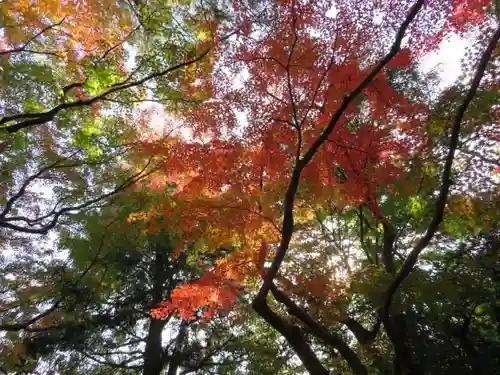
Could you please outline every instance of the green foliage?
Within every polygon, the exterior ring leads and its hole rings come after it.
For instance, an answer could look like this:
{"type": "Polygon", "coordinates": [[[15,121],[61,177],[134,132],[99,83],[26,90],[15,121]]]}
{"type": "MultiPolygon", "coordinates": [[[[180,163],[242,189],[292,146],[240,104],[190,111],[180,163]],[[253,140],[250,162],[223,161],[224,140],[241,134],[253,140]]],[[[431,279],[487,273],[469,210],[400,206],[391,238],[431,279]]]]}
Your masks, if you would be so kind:
{"type": "Polygon", "coordinates": [[[122,81],[124,76],[118,72],[118,68],[115,62],[110,63],[106,61],[104,62],[98,60],[97,62],[86,67],[86,80],[83,86],[84,90],[89,94],[93,96],[98,95],[110,87],[122,81]]]}

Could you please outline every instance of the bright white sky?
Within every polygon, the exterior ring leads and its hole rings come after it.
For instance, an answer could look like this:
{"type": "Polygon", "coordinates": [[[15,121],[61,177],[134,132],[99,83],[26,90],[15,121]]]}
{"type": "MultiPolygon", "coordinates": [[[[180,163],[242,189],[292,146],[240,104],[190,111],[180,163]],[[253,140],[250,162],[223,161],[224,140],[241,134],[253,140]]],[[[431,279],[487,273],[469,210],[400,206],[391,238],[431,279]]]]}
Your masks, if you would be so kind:
{"type": "Polygon", "coordinates": [[[470,40],[462,38],[454,33],[451,37],[443,41],[440,46],[439,50],[429,54],[425,57],[421,66],[421,70],[424,72],[428,72],[433,69],[437,68],[440,73],[439,76],[441,80],[441,88],[451,85],[459,76],[461,73],[461,61],[465,53],[466,49],[470,45],[470,40]]]}

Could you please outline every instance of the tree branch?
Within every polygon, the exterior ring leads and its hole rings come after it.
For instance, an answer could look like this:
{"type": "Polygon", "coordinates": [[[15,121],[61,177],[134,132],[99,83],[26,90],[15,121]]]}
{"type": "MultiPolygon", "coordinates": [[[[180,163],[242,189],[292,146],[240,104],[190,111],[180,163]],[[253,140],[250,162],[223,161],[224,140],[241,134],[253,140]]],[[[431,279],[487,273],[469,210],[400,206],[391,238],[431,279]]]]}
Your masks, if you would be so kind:
{"type": "MultiPolygon", "coordinates": [[[[49,329],[48,327],[32,328],[29,329],[29,325],[30,326],[56,310],[66,297],[63,295],[56,300],[51,307],[41,313],[30,319],[26,321],[21,323],[7,324],[0,324],[0,331],[19,331],[24,329],[28,330],[32,332],[41,331],[45,331],[49,329]]],[[[104,240],[106,236],[107,232],[105,232],[101,238],[100,246],[99,247],[91,262],[87,267],[76,280],[72,283],[72,287],[76,287],[90,271],[98,263],[100,254],[104,244],[104,240]]],[[[114,221],[105,226],[106,231],[114,221]]],[[[57,328],[57,325],[49,328],[57,328]]]]}
{"type": "Polygon", "coordinates": [[[301,329],[287,322],[269,308],[265,299],[262,303],[251,305],[254,309],[266,322],[283,335],[294,351],[301,360],[308,372],[312,375],[329,375],[329,371],[323,366],[310,346],[307,342],[301,329]]]}
{"type": "Polygon", "coordinates": [[[424,4],[425,0],[418,0],[412,7],[398,31],[394,42],[388,54],[378,63],[358,86],[349,95],[345,96],[340,108],[334,113],[328,125],[305,154],[303,158],[295,165],[289,185],[285,195],[284,204],[284,214],[282,228],[282,238],[275,257],[265,276],[264,281],[258,293],[253,302],[253,305],[264,304],[265,300],[288,249],[294,229],[294,223],[293,210],[295,198],[299,186],[301,174],[304,169],[313,158],[321,146],[328,138],[343,115],[349,106],[356,98],[382,70],[396,54],[400,51],[402,40],[410,24],[424,4]]]}
{"type": "MultiPolygon", "coordinates": [[[[87,201],[78,205],[64,207],[58,210],[57,207],[61,202],[60,200],[49,213],[35,219],[29,219],[21,216],[6,218],[4,212],[0,217],[0,227],[3,227],[25,233],[38,234],[44,234],[55,227],[59,221],[60,217],[70,212],[88,208],[95,204],[115,195],[129,187],[141,179],[154,172],[155,168],[148,171],[147,170],[153,159],[154,158],[150,158],[144,167],[137,173],[126,179],[126,180],[109,192],[87,201]],[[42,225],[38,228],[31,228],[12,223],[16,221],[23,221],[27,223],[31,226],[42,225]],[[46,224],[42,224],[42,221],[51,217],[53,218],[46,224]]],[[[31,176],[37,178],[39,174],[31,176]]],[[[24,193],[22,187],[19,192],[24,193]]],[[[16,195],[12,198],[19,199],[16,195]]]]}
{"type": "Polygon", "coordinates": [[[442,184],[436,204],[436,210],[431,222],[425,234],[417,243],[406,259],[396,277],[387,290],[386,297],[382,310],[382,315],[387,317],[394,296],[398,288],[409,275],[417,261],[419,255],[426,247],[433,237],[443,219],[447,199],[450,187],[452,183],[451,178],[451,173],[455,152],[458,146],[461,123],[465,113],[469,105],[473,99],[486,69],[487,65],[493,51],[496,47],[500,38],[500,26],[499,26],[490,41],[479,62],[476,72],[466,96],[464,100],[458,109],[452,125],[450,145],[446,159],[444,169],[442,175],[442,184]]]}
{"type": "Polygon", "coordinates": [[[287,308],[289,313],[297,318],[307,326],[315,336],[319,338],[331,347],[335,348],[346,361],[353,372],[357,375],[366,375],[367,371],[354,351],[338,336],[332,333],[315,321],[302,309],[298,306],[287,296],[283,293],[273,284],[271,287],[271,291],[276,300],[284,304],[287,308]]]}
{"type": "Polygon", "coordinates": [[[213,48],[208,48],[196,57],[175,65],[164,70],[153,73],[139,80],[127,83],[124,81],[115,85],[111,88],[98,95],[88,99],[82,100],[81,99],[71,103],[63,103],[46,112],[34,113],[23,113],[4,117],[0,119],[0,131],[2,130],[11,133],[33,126],[42,124],[51,121],[63,110],[73,108],[88,106],[101,100],[105,99],[110,95],[117,92],[137,86],[141,85],[155,78],[167,75],[172,72],[195,63],[203,59],[213,48]],[[21,121],[9,125],[9,123],[20,120],[21,121]]]}
{"type": "Polygon", "coordinates": [[[27,48],[30,44],[47,31],[57,26],[61,25],[64,21],[66,17],[65,16],[62,20],[56,23],[49,25],[41,30],[32,37],[29,39],[20,47],[9,50],[6,50],[0,51],[0,56],[3,55],[7,55],[12,53],[25,52],[33,53],[38,54],[45,54],[49,55],[58,56],[56,53],[50,52],[37,51],[29,50],[27,48]]]}

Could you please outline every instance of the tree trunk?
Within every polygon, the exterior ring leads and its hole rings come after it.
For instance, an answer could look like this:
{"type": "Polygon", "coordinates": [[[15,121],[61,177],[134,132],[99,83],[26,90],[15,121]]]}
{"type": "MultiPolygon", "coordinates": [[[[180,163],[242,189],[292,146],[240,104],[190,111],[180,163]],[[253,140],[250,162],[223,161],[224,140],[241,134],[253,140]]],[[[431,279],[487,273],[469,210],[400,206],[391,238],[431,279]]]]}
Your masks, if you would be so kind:
{"type": "Polygon", "coordinates": [[[182,350],[183,344],[185,340],[187,332],[187,327],[188,325],[186,321],[183,321],[181,324],[178,335],[177,336],[174,350],[169,362],[169,365],[167,375],[176,375],[179,367],[182,361],[182,350]]]}
{"type": "Polygon", "coordinates": [[[407,339],[407,334],[406,317],[404,313],[397,313],[387,316],[384,320],[384,328],[394,348],[395,357],[393,364],[393,373],[396,375],[423,375],[423,370],[418,362],[414,360],[412,351],[408,345],[407,339]]]}
{"type": "Polygon", "coordinates": [[[166,321],[158,320],[151,319],[150,321],[144,356],[144,360],[143,375],[160,375],[164,364],[163,361],[163,352],[162,341],[161,337],[166,321]]]}
{"type": "MultiPolygon", "coordinates": [[[[167,321],[163,320],[150,319],[144,355],[143,375],[160,375],[161,372],[165,364],[162,343],[162,333],[167,321]]],[[[168,251],[159,247],[155,251],[155,258],[152,270],[153,281],[152,298],[153,305],[157,304],[162,301],[164,291],[165,283],[168,277],[166,269],[166,262],[168,262],[168,251]]]]}

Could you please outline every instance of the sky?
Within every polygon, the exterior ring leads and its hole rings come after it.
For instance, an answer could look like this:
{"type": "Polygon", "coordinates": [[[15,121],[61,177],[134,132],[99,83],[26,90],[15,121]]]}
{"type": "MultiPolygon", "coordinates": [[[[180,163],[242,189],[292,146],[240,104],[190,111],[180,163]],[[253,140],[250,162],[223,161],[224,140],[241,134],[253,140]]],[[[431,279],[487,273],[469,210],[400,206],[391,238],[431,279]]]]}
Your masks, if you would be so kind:
{"type": "Polygon", "coordinates": [[[441,88],[451,85],[461,74],[461,61],[471,41],[465,38],[462,38],[456,34],[452,34],[451,37],[445,40],[441,43],[440,48],[436,51],[427,55],[423,60],[421,67],[422,72],[427,72],[437,68],[441,82],[441,88]]]}

